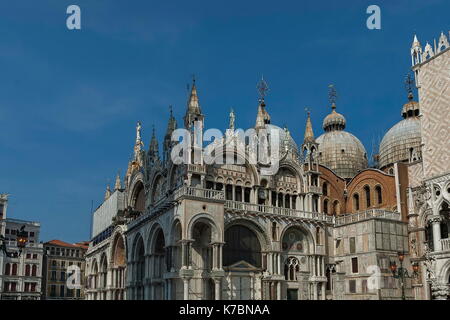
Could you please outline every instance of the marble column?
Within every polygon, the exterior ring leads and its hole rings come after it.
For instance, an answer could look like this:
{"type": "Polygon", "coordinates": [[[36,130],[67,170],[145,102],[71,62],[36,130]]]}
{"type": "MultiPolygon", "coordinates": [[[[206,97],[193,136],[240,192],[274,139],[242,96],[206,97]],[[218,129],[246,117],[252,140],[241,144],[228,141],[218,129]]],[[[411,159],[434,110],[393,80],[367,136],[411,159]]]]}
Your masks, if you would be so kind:
{"type": "Polygon", "coordinates": [[[183,290],[184,294],[183,299],[185,300],[189,300],[189,283],[190,279],[188,278],[183,278],[183,290]]]}
{"type": "Polygon", "coordinates": [[[442,250],[441,245],[441,230],[440,226],[441,218],[439,215],[434,215],[429,220],[432,225],[433,237],[433,251],[440,251],[442,250]]]}

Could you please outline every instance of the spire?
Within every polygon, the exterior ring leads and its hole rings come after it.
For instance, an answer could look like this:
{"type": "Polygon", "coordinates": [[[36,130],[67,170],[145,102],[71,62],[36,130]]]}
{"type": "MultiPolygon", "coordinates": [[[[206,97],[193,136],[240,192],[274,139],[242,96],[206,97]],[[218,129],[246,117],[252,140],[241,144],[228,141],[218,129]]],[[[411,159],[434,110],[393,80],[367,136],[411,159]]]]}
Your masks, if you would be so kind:
{"type": "Polygon", "coordinates": [[[412,48],[416,47],[420,47],[421,45],[418,39],[416,34],[414,34],[414,40],[413,38],[412,48]]]}
{"type": "Polygon", "coordinates": [[[265,97],[269,89],[267,82],[263,79],[263,76],[259,82],[258,81],[257,88],[260,96],[256,121],[255,128],[263,128],[266,124],[270,124],[270,116],[266,110],[265,107],[265,97]]]}
{"type": "Polygon", "coordinates": [[[190,95],[188,100],[186,113],[184,119],[186,129],[187,128],[192,128],[195,122],[203,122],[203,117],[204,119],[199,103],[199,98],[198,98],[196,85],[195,78],[193,78],[193,83],[192,83],[190,95]]]}
{"type": "Polygon", "coordinates": [[[108,183],[106,190],[104,200],[106,201],[111,195],[112,193],[109,185],[108,183]]]}
{"type": "Polygon", "coordinates": [[[114,190],[120,190],[122,189],[120,175],[121,174],[117,173],[115,184],[114,190]]]}
{"type": "Polygon", "coordinates": [[[201,114],[201,111],[199,103],[195,81],[195,78],[193,78],[193,83],[192,83],[190,95],[188,103],[188,112],[195,114],[201,114]]]}
{"type": "Polygon", "coordinates": [[[158,157],[158,151],[159,147],[158,146],[158,142],[156,138],[155,129],[154,125],[153,124],[152,135],[151,140],[149,148],[149,153],[152,158],[155,159],[158,157]]]}
{"type": "Polygon", "coordinates": [[[313,131],[312,124],[310,117],[310,113],[308,110],[307,114],[307,118],[305,130],[304,139],[304,143],[311,142],[312,142],[315,140],[313,131]]]}
{"type": "Polygon", "coordinates": [[[177,124],[176,120],[173,115],[173,112],[171,104],[169,107],[169,112],[170,112],[167,129],[166,135],[171,135],[173,131],[177,128],[177,124]]]}

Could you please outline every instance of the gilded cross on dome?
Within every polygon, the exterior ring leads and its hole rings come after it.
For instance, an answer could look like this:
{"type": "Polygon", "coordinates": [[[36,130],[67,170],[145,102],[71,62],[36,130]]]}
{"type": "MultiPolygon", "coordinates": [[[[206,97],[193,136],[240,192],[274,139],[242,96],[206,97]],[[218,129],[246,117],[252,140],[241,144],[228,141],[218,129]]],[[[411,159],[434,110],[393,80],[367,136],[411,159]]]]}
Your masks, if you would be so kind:
{"type": "Polygon", "coordinates": [[[411,100],[413,99],[413,88],[414,82],[412,78],[410,73],[409,72],[405,78],[405,85],[408,95],[408,99],[411,100]]]}
{"type": "Polygon", "coordinates": [[[334,106],[335,106],[337,98],[337,93],[335,88],[333,84],[330,84],[329,87],[329,100],[331,105],[334,106]]]}

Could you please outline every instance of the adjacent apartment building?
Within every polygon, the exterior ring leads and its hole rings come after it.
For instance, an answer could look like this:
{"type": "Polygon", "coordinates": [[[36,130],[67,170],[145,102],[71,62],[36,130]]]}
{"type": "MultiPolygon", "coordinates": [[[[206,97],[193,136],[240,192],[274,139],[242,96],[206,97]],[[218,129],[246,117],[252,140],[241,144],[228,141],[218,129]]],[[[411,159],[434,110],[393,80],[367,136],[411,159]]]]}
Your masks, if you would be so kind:
{"type": "Polygon", "coordinates": [[[43,255],[43,244],[39,243],[40,223],[36,222],[7,218],[6,211],[8,199],[8,195],[4,194],[0,194],[0,233],[4,238],[5,247],[7,252],[19,252],[17,245],[16,240],[18,230],[24,226],[28,236],[28,242],[26,246],[18,257],[14,257],[6,256],[5,252],[0,252],[0,299],[5,300],[41,300],[42,259],[43,255]]]}
{"type": "Polygon", "coordinates": [[[43,286],[42,294],[44,299],[69,300],[75,300],[84,299],[84,288],[85,282],[84,278],[85,270],[85,254],[88,247],[88,242],[81,242],[72,244],[59,240],[53,240],[44,243],[45,253],[44,257],[43,286]]]}

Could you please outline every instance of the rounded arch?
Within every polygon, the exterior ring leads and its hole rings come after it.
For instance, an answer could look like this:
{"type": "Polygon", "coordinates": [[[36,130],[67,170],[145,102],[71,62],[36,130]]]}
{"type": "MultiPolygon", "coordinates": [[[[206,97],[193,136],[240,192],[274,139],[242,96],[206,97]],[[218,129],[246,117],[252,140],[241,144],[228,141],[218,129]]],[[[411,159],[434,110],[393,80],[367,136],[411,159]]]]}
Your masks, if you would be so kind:
{"type": "Polygon", "coordinates": [[[257,268],[262,268],[262,252],[261,243],[256,232],[243,224],[236,223],[227,227],[225,231],[225,243],[223,249],[223,266],[230,266],[240,261],[244,261],[257,268]]]}
{"type": "Polygon", "coordinates": [[[100,260],[100,271],[103,272],[107,272],[108,268],[108,262],[107,257],[105,253],[102,253],[100,260]]]}
{"type": "Polygon", "coordinates": [[[315,252],[315,240],[308,227],[298,223],[290,223],[282,230],[280,240],[281,238],[282,250],[284,252],[292,252],[292,251],[305,253],[310,254],[315,252]],[[283,245],[283,242],[286,242],[286,245],[283,245]]]}
{"type": "Polygon", "coordinates": [[[222,232],[219,226],[215,223],[214,219],[210,214],[206,213],[201,213],[197,214],[191,218],[188,224],[187,231],[187,236],[189,239],[193,239],[194,232],[194,228],[197,223],[201,222],[211,227],[211,240],[213,241],[222,242],[222,232]]]}
{"type": "Polygon", "coordinates": [[[137,257],[140,251],[143,251],[144,256],[147,251],[146,250],[144,239],[140,232],[137,232],[134,237],[133,242],[132,249],[130,253],[130,261],[136,261],[136,257],[137,257]]]}
{"type": "Polygon", "coordinates": [[[339,201],[338,200],[334,200],[332,206],[332,215],[337,216],[341,214],[341,206],[339,201]]]}
{"type": "Polygon", "coordinates": [[[213,164],[221,164],[223,161],[223,157],[230,155],[235,159],[235,158],[239,161],[240,165],[244,166],[249,169],[251,173],[251,177],[252,181],[250,182],[254,185],[257,184],[260,179],[256,166],[252,164],[248,161],[248,156],[238,148],[233,150],[222,144],[218,146],[213,149],[214,155],[212,161],[213,164]]]}
{"type": "Polygon", "coordinates": [[[116,231],[113,236],[113,240],[111,248],[110,257],[110,265],[114,267],[125,267],[126,265],[126,256],[127,258],[126,250],[126,240],[122,232],[120,231],[116,231]]]}
{"type": "Polygon", "coordinates": [[[99,270],[98,266],[97,259],[94,258],[94,259],[91,266],[91,273],[93,274],[97,274],[99,270]]]}
{"type": "Polygon", "coordinates": [[[132,185],[129,201],[130,206],[135,210],[142,213],[145,211],[145,197],[146,199],[144,184],[142,180],[138,179],[138,180],[134,181],[133,186],[132,185]]]}
{"type": "Polygon", "coordinates": [[[166,237],[163,230],[162,225],[158,222],[154,222],[150,228],[149,236],[147,242],[147,250],[149,254],[153,254],[157,253],[160,254],[164,254],[164,252],[166,245],[166,237]]]}
{"type": "Polygon", "coordinates": [[[175,245],[182,239],[183,231],[181,222],[179,218],[175,218],[172,223],[170,230],[169,237],[168,235],[169,243],[169,244],[174,245],[175,245]]]}
{"type": "Polygon", "coordinates": [[[375,195],[374,199],[378,205],[381,205],[383,202],[383,189],[381,185],[382,184],[377,184],[374,189],[375,191],[375,195]]]}
{"type": "Polygon", "coordinates": [[[153,177],[153,178],[150,185],[151,186],[150,190],[151,190],[150,198],[150,202],[153,206],[156,203],[165,196],[166,189],[165,184],[165,179],[163,175],[159,173],[156,173],[153,177]]]}
{"type": "Polygon", "coordinates": [[[228,222],[225,227],[225,231],[230,227],[234,225],[239,224],[243,225],[251,229],[257,235],[263,251],[265,251],[270,250],[271,246],[271,237],[263,226],[257,222],[244,217],[235,217],[228,222]]]}
{"type": "Polygon", "coordinates": [[[303,175],[301,168],[294,165],[290,162],[284,162],[284,161],[280,163],[277,175],[284,169],[286,169],[290,171],[295,177],[297,181],[297,190],[302,190],[304,184],[303,175]]]}
{"type": "Polygon", "coordinates": [[[444,284],[450,284],[450,260],[447,260],[441,268],[441,269],[438,275],[438,281],[444,284]]]}
{"type": "Polygon", "coordinates": [[[365,200],[366,207],[367,209],[371,207],[372,206],[372,202],[371,189],[369,185],[367,184],[366,183],[363,187],[365,200]]]}

